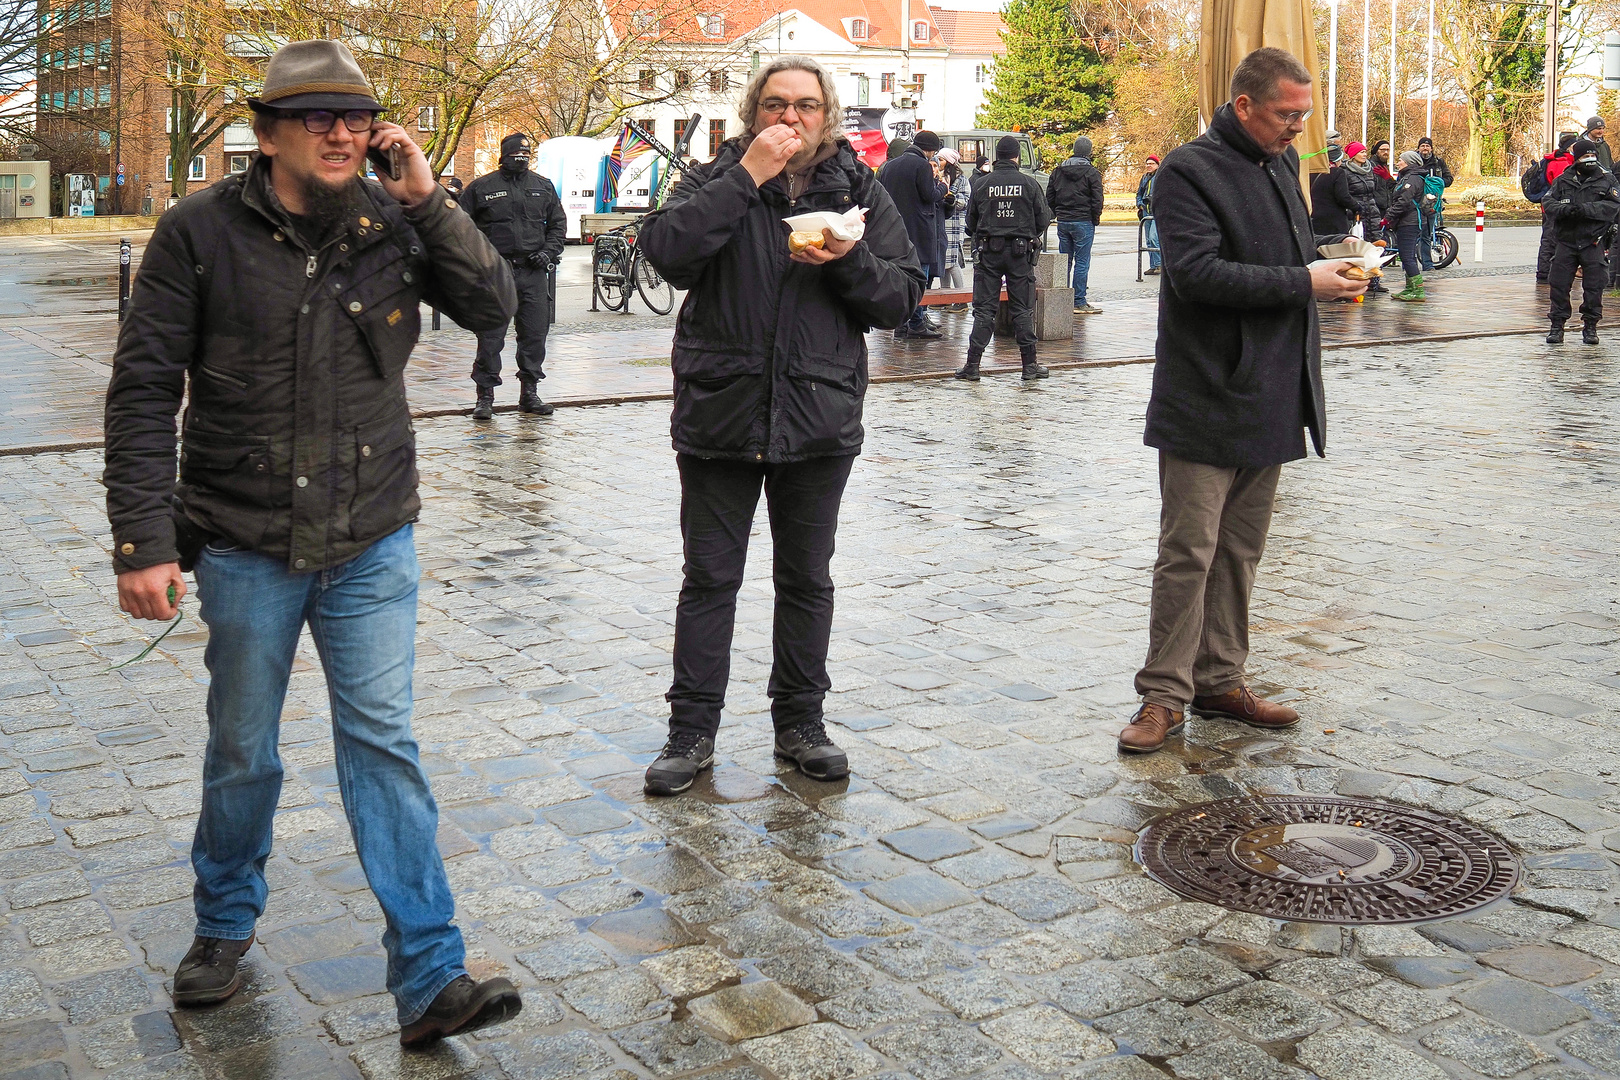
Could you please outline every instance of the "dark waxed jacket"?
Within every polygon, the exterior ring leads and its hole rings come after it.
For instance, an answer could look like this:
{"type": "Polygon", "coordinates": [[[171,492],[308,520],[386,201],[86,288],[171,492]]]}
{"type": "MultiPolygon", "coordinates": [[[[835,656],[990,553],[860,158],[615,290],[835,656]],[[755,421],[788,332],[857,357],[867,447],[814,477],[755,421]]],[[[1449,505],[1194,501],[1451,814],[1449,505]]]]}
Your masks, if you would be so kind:
{"type": "Polygon", "coordinates": [[[1318,455],[1325,449],[1325,411],[1320,366],[1319,323],[1307,264],[1316,259],[1316,239],[1300,189],[1297,151],[1290,147],[1277,157],[1267,157],[1237,121],[1229,104],[1220,107],[1207,133],[1167,154],[1158,172],[1153,198],[1162,248],[1164,283],[1161,295],[1152,396],[1147,411],[1145,442],[1182,459],[1225,467],[1265,467],[1306,456],[1303,428],[1310,428],[1318,455]]]}
{"type": "Polygon", "coordinates": [[[1050,173],[1046,194],[1046,198],[1053,217],[1060,222],[1087,221],[1095,225],[1100,223],[1104,202],[1103,177],[1087,157],[1069,157],[1050,173]]]}
{"type": "Polygon", "coordinates": [[[1561,244],[1583,247],[1602,239],[1620,218],[1620,189],[1614,175],[1600,168],[1589,176],[1582,175],[1577,164],[1568,168],[1558,177],[1543,202],[1544,211],[1554,224],[1555,236],[1561,244]]]}
{"type": "Polygon", "coordinates": [[[945,212],[940,204],[949,189],[936,178],[931,164],[922,150],[913,146],[900,156],[886,163],[879,177],[880,184],[887,190],[915,248],[919,265],[928,265],[936,274],[943,262],[941,239],[938,226],[940,218],[945,212]]]}
{"type": "Polygon", "coordinates": [[[1313,174],[1311,181],[1312,221],[1314,232],[1324,234],[1348,232],[1358,213],[1358,206],[1351,194],[1347,170],[1342,164],[1324,173],[1313,174]]]}
{"type": "Polygon", "coordinates": [[[119,340],[106,402],[106,485],[117,572],[138,569],[188,558],[202,538],[215,537],[285,560],[290,570],[314,570],[346,561],[418,516],[416,452],[402,374],[420,331],[419,304],[424,298],[470,330],[498,329],[516,309],[511,271],[445,191],[407,211],[374,181],[363,181],[362,200],[343,227],[321,244],[302,237],[269,188],[270,159],[260,157],[243,176],[229,178],[182,201],[162,216],[144,255],[119,340]],[[176,481],[175,415],[189,389],[176,481]]]}
{"type": "Polygon", "coordinates": [[[925,285],[904,224],[885,190],[842,138],[834,154],[814,167],[802,194],[791,200],[780,176],[758,187],[739,163],[750,140],[747,136],[724,142],[713,162],[690,169],[660,209],[647,216],[636,241],[644,254],[676,288],[689,290],[678,317],[672,359],[674,382],[671,437],[676,451],[704,457],[779,463],[859,453],[864,437],[861,415],[868,378],[865,332],[872,327],[893,329],[914,311],[925,285]],[[790,261],[786,217],[814,211],[845,212],[856,206],[867,207],[865,236],[842,258],[818,267],[790,261]]]}
{"type": "Polygon", "coordinates": [[[1391,229],[1399,228],[1410,217],[1418,217],[1421,213],[1421,206],[1425,193],[1423,181],[1425,174],[1421,167],[1403,168],[1397,177],[1385,215],[1391,229]]]}

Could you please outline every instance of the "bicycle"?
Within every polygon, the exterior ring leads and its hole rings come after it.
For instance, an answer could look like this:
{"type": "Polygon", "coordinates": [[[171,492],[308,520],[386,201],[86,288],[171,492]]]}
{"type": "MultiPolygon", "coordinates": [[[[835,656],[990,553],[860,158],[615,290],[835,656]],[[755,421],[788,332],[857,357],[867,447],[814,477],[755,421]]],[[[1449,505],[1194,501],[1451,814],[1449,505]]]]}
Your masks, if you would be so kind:
{"type": "Polygon", "coordinates": [[[635,234],[639,226],[639,221],[620,226],[598,236],[593,244],[592,266],[593,307],[597,300],[610,311],[628,312],[632,293],[639,295],[643,303],[655,314],[667,316],[674,306],[674,290],[635,244],[635,234]]]}
{"type": "MultiPolygon", "coordinates": [[[[1431,259],[1435,269],[1443,269],[1457,260],[1459,252],[1459,243],[1455,235],[1448,229],[1437,225],[1431,251],[1431,259]]],[[[1390,233],[1388,251],[1392,253],[1398,253],[1398,246],[1392,233],[1390,233]]],[[[1420,234],[1419,243],[1425,242],[1420,234]]]]}

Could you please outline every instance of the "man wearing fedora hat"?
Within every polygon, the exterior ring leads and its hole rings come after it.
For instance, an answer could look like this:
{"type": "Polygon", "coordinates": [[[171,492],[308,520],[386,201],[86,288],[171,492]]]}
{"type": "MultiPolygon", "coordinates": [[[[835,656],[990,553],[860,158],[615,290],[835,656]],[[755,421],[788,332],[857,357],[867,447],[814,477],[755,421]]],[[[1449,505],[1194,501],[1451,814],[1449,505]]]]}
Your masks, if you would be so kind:
{"type": "Polygon", "coordinates": [[[247,171],[191,196],[164,214],[150,240],[119,340],[106,403],[105,480],[121,608],[140,619],[172,619],[187,590],[181,570],[194,570],[209,640],[204,660],[210,676],[200,815],[193,844],[195,939],[174,975],[173,997],[180,1006],[218,1003],[233,995],[268,894],[265,872],[283,774],[278,748],[279,720],[301,633],[307,625],[321,660],[330,695],[336,781],[358,859],[386,919],[387,987],[396,998],[402,1043],[414,1047],[511,1016],[521,1007],[511,982],[469,978],[449,884],[436,843],[437,810],[410,726],[419,569],[411,530],[420,508],[412,426],[402,373],[418,337],[424,299],[474,331],[502,326],[516,305],[510,269],[434,178],[425,156],[400,126],[377,121],[381,107],[348,49],[333,40],[287,44],[270,59],[261,96],[250,100],[260,152],[247,171]],[[394,155],[399,176],[361,179],[370,148],[394,155]],[[175,415],[187,395],[176,481],[175,415]]]}

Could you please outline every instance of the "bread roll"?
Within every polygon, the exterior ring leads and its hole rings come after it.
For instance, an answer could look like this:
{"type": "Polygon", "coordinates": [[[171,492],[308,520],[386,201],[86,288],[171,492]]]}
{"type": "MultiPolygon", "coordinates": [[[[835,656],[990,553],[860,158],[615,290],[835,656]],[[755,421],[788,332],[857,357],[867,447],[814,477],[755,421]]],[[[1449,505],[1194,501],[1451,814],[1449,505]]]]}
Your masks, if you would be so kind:
{"type": "Polygon", "coordinates": [[[795,231],[790,234],[788,242],[791,253],[798,254],[811,247],[822,249],[825,244],[825,238],[823,232],[813,232],[795,231]]]}
{"type": "Polygon", "coordinates": [[[1382,276],[1382,270],[1376,267],[1368,268],[1352,265],[1341,271],[1341,275],[1354,280],[1368,280],[1382,276]]]}

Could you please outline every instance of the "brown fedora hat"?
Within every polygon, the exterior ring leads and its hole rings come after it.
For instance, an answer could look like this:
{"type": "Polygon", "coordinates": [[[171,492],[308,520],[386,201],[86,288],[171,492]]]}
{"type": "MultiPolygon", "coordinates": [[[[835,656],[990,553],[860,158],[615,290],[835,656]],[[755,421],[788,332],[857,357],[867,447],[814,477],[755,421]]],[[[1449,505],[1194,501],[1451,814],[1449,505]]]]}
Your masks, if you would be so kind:
{"type": "Polygon", "coordinates": [[[382,111],[369,83],[350,51],[341,42],[330,40],[291,42],[277,50],[268,62],[263,89],[258,97],[249,99],[248,103],[255,112],[272,113],[282,110],[320,109],[337,111],[363,109],[382,111]]]}

